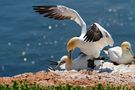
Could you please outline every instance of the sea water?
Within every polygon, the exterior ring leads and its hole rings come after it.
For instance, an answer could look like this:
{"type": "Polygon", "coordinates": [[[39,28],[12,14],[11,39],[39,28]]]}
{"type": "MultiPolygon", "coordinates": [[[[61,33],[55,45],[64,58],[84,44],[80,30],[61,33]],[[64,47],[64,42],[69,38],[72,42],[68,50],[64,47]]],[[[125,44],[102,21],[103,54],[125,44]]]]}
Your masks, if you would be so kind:
{"type": "Polygon", "coordinates": [[[75,23],[71,21],[65,20],[63,21],[53,20],[46,18],[45,18],[41,15],[40,15],[33,10],[32,6],[41,5],[64,5],[74,9],[77,10],[86,23],[88,27],[93,23],[96,22],[98,23],[106,29],[112,36],[115,42],[114,46],[122,44],[120,43],[124,41],[128,41],[132,44],[133,52],[135,49],[135,4],[134,6],[135,0],[99,0],[63,0],[1,0],[0,5],[0,76],[11,76],[22,73],[27,72],[34,72],[42,70],[47,70],[47,69],[50,64],[50,60],[58,61],[63,55],[67,54],[66,48],[66,44],[69,39],[74,36],[79,36],[81,30],[79,26],[75,23]]]}

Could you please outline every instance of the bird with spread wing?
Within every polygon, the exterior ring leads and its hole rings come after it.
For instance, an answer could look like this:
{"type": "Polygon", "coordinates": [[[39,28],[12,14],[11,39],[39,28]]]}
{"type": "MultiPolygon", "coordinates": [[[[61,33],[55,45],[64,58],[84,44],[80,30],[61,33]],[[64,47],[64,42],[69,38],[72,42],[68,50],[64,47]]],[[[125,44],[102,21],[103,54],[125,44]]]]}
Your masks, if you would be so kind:
{"type": "Polygon", "coordinates": [[[58,20],[71,20],[76,22],[81,28],[81,35],[78,37],[74,37],[69,40],[67,44],[67,46],[68,56],[71,57],[72,52],[76,47],[80,48],[81,52],[82,52],[89,56],[89,58],[94,60],[95,59],[99,57],[102,49],[106,46],[113,46],[114,42],[111,36],[108,31],[103,28],[102,26],[97,23],[93,23],[87,30],[86,24],[82,18],[80,16],[76,10],[75,12],[75,10],[62,5],[58,5],[54,6],[33,6],[33,9],[37,12],[45,17],[52,18],[58,20]]]}

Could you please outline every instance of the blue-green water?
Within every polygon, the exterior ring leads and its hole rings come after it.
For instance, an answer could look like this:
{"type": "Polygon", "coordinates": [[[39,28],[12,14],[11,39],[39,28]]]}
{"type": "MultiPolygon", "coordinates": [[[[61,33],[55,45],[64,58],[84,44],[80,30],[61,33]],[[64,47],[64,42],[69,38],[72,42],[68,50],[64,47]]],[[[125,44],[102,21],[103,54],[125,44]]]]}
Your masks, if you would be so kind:
{"type": "Polygon", "coordinates": [[[51,64],[50,63],[49,60],[59,60],[59,58],[65,54],[66,54],[66,43],[68,39],[72,37],[80,34],[80,29],[74,22],[70,21],[61,21],[61,22],[45,18],[38,14],[33,11],[32,6],[39,5],[54,5],[61,4],[73,8],[78,11],[78,12],[82,17],[89,27],[93,22],[97,22],[99,23],[106,29],[111,33],[115,41],[115,45],[120,45],[121,42],[127,40],[131,42],[134,51],[135,49],[135,4],[134,6],[135,0],[80,0],[1,0],[0,5],[1,10],[0,11],[0,76],[10,76],[26,72],[35,72],[41,70],[47,70],[47,65],[51,64]]]}

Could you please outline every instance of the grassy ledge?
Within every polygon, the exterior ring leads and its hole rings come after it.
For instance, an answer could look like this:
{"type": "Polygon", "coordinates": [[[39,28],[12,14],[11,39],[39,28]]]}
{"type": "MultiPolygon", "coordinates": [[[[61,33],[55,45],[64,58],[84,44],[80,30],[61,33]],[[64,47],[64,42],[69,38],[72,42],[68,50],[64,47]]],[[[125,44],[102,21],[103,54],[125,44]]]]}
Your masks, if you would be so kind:
{"type": "MultiPolygon", "coordinates": [[[[52,86],[40,86],[36,84],[31,85],[27,85],[29,84],[25,81],[24,80],[21,84],[16,81],[14,81],[14,82],[11,86],[7,85],[0,85],[0,90],[129,90],[129,88],[126,86],[123,87],[119,86],[110,86],[108,83],[105,88],[104,86],[103,88],[102,84],[98,84],[97,86],[93,87],[86,87],[74,86],[66,85],[52,86]]],[[[135,90],[135,88],[131,88],[133,89],[130,88],[130,90],[135,90]]]]}

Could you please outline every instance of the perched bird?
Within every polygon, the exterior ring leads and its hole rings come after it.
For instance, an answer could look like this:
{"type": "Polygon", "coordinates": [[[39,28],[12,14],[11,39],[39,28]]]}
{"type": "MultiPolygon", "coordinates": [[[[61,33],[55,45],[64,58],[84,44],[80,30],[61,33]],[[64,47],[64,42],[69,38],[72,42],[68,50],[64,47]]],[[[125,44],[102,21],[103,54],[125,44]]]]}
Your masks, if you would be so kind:
{"type": "Polygon", "coordinates": [[[67,44],[67,49],[69,57],[71,57],[71,54],[73,50],[77,47],[80,48],[81,52],[85,53],[90,59],[95,59],[99,57],[100,55],[101,50],[106,46],[111,45],[109,46],[113,46],[114,42],[110,34],[101,26],[97,23],[93,23],[90,28],[87,29],[86,26],[86,24],[80,16],[75,10],[62,5],[58,5],[56,6],[33,6],[34,10],[40,14],[41,14],[46,17],[51,18],[58,20],[63,20],[67,19],[68,20],[72,20],[76,22],[81,28],[82,29],[81,31],[81,35],[78,37],[74,37],[69,40],[67,44]]]}
{"type": "Polygon", "coordinates": [[[108,49],[108,51],[104,51],[109,57],[111,61],[115,63],[116,64],[128,64],[132,62],[134,60],[135,60],[134,54],[132,50],[131,45],[129,42],[126,41],[122,43],[120,48],[119,46],[118,46],[108,49]]]}
{"type": "Polygon", "coordinates": [[[60,61],[58,61],[57,66],[54,68],[57,69],[60,67],[60,69],[71,70],[73,69],[73,62],[71,58],[65,55],[66,56],[61,57],[60,61]],[[64,64],[65,64],[65,66],[60,66],[64,64]]]}
{"type": "Polygon", "coordinates": [[[103,65],[104,61],[102,61],[106,58],[101,58],[101,60],[94,60],[94,61],[89,59],[89,57],[83,53],[81,53],[78,57],[73,60],[72,61],[72,57],[71,59],[70,57],[66,55],[62,57],[61,57],[60,61],[59,61],[56,63],[54,64],[58,65],[53,69],[59,69],[70,70],[74,70],[72,69],[76,70],[87,69],[93,68],[92,69],[95,67],[99,67],[98,68],[103,65]]]}

